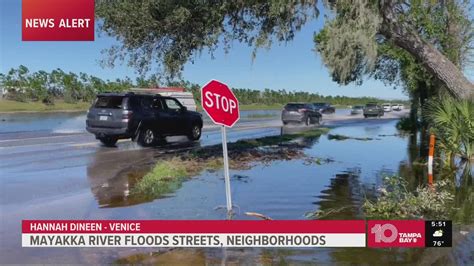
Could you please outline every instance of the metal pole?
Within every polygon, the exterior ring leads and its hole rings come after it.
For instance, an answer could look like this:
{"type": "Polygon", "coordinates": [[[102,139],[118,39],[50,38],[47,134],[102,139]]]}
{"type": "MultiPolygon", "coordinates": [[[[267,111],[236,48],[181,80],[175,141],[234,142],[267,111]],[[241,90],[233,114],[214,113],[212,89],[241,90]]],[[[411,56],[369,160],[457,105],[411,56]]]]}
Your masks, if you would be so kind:
{"type": "Polygon", "coordinates": [[[226,196],[227,210],[229,213],[232,209],[232,205],[231,192],[230,186],[229,167],[228,158],[227,145],[226,130],[225,126],[222,126],[221,130],[222,136],[223,158],[224,156],[224,168],[225,184],[226,196]]]}

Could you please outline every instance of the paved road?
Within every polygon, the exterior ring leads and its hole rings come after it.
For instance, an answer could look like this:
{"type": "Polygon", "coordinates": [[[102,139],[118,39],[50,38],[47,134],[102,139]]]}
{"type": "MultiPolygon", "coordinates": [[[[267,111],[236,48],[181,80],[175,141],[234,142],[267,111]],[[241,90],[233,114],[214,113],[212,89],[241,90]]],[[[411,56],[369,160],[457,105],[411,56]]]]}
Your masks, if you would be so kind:
{"type": "MultiPolygon", "coordinates": [[[[48,249],[47,253],[39,249],[19,249],[20,244],[21,220],[26,219],[86,219],[113,219],[148,218],[137,208],[131,214],[126,212],[127,208],[110,208],[115,199],[126,198],[131,174],[143,171],[144,166],[152,166],[165,153],[179,154],[179,151],[207,145],[219,144],[221,140],[219,127],[209,125],[204,128],[202,139],[197,142],[190,142],[184,137],[168,138],[169,144],[160,147],[142,148],[132,141],[120,141],[116,148],[103,147],[90,134],[82,132],[62,134],[40,131],[30,132],[0,133],[0,214],[0,240],[0,254],[9,254],[0,259],[0,263],[14,262],[21,256],[26,264],[40,261],[47,262],[51,258],[56,258],[50,262],[83,262],[85,249],[74,249],[66,253],[63,249],[48,249]]],[[[283,127],[278,118],[271,119],[256,119],[239,122],[235,128],[228,130],[228,140],[232,142],[241,139],[260,137],[307,129],[303,126],[293,125],[283,127]]],[[[324,125],[334,127],[358,123],[375,124],[398,118],[407,114],[407,111],[388,114],[381,119],[367,119],[342,115],[330,115],[324,117],[324,125]]],[[[101,253],[108,250],[95,250],[90,254],[96,254],[102,259],[101,253]]]]}

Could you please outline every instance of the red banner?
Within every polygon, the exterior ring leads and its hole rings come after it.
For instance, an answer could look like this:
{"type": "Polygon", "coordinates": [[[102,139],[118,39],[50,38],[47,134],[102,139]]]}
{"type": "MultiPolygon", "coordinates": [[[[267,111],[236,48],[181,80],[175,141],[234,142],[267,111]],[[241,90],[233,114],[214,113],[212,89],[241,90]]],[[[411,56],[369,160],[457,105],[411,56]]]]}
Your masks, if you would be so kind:
{"type": "Polygon", "coordinates": [[[365,234],[365,221],[361,220],[339,220],[335,221],[309,220],[282,220],[276,221],[224,220],[124,220],[28,220],[22,221],[22,233],[27,234],[56,233],[143,233],[218,233],[270,233],[348,233],[361,233],[365,234]]]}
{"type": "Polygon", "coordinates": [[[22,41],[94,41],[94,0],[22,0],[22,41]]]}

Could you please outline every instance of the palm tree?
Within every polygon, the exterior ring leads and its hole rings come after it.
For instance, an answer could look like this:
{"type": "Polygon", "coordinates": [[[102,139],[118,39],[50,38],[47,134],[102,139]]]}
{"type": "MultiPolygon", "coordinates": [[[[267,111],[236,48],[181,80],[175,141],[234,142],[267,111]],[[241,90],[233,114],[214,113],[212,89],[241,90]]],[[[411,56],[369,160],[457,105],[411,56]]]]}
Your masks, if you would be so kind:
{"type": "Polygon", "coordinates": [[[434,134],[436,134],[441,149],[446,152],[450,160],[452,166],[453,166],[455,157],[458,156],[464,161],[472,159],[474,155],[474,102],[470,100],[457,100],[449,96],[429,101],[426,106],[425,117],[429,123],[434,134]]]}

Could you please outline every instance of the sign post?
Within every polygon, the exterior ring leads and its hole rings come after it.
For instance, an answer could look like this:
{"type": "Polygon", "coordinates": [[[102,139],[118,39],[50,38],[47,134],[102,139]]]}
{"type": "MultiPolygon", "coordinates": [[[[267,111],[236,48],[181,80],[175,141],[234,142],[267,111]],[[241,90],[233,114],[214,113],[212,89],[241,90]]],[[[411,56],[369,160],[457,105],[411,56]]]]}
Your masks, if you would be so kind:
{"type": "Polygon", "coordinates": [[[232,203],[230,181],[226,131],[226,127],[233,127],[240,117],[239,104],[237,99],[230,88],[225,84],[216,80],[212,80],[201,88],[201,105],[214,123],[222,126],[221,129],[223,152],[224,171],[226,198],[226,206],[229,213],[232,209],[232,203]]]}

